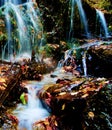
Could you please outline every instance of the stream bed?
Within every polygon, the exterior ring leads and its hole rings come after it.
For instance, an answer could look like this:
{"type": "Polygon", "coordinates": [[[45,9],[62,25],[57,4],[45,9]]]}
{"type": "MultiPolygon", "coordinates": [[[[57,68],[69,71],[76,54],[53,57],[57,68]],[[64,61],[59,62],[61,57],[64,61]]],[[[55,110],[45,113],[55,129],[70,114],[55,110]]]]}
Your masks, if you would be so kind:
{"type": "Polygon", "coordinates": [[[73,75],[70,73],[66,74],[62,72],[60,68],[57,68],[53,73],[47,74],[44,75],[42,80],[40,81],[34,81],[36,80],[32,81],[28,80],[22,81],[23,86],[26,88],[27,88],[28,92],[27,94],[28,96],[28,101],[26,105],[25,103],[25,105],[21,103],[17,104],[17,107],[12,111],[11,109],[11,114],[15,116],[18,120],[19,122],[17,128],[19,130],[33,130],[32,125],[36,122],[43,120],[49,116],[50,116],[50,113],[46,110],[47,109],[43,107],[42,103],[38,97],[37,94],[40,89],[46,84],[52,84],[56,82],[58,80],[56,79],[68,78],[68,79],[72,78],[73,75]],[[50,75],[53,75],[57,77],[53,77],[50,75]]]}

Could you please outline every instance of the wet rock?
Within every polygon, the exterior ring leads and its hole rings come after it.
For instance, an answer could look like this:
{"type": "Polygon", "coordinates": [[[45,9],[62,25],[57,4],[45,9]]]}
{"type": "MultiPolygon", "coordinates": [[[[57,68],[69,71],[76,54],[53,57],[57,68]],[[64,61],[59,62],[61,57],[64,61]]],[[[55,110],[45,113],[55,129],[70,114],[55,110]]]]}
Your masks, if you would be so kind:
{"type": "Polygon", "coordinates": [[[0,127],[1,130],[9,130],[7,129],[12,130],[16,130],[17,128],[18,121],[16,117],[8,114],[7,113],[3,113],[5,114],[3,115],[1,121],[2,119],[2,123],[0,127]]]}
{"type": "Polygon", "coordinates": [[[104,45],[95,46],[91,47],[88,51],[88,53],[91,57],[90,61],[89,59],[88,62],[88,73],[92,74],[96,76],[105,77],[111,77],[112,71],[111,67],[112,65],[112,44],[102,44],[104,45]]]}
{"type": "Polygon", "coordinates": [[[37,1],[40,11],[41,9],[43,20],[44,27],[45,33],[46,31],[48,36],[47,39],[48,43],[58,43],[56,42],[61,40],[59,39],[65,39],[67,30],[69,30],[69,27],[66,25],[69,25],[69,18],[68,20],[69,14],[69,1],[67,0],[61,1],[63,0],[55,0],[55,2],[53,1],[47,0],[45,1],[39,0],[37,1]],[[61,9],[57,10],[57,7],[61,9]]]}
{"type": "Polygon", "coordinates": [[[59,128],[57,120],[59,119],[54,115],[53,115],[51,116],[50,116],[44,120],[36,122],[33,124],[33,130],[38,130],[36,129],[41,130],[60,130],[57,128],[59,128]]]}
{"type": "Polygon", "coordinates": [[[57,61],[51,56],[52,57],[48,57],[43,60],[46,65],[46,69],[47,71],[45,72],[49,73],[53,71],[54,71],[54,70],[57,66],[57,61]]]}
{"type": "Polygon", "coordinates": [[[87,105],[86,110],[85,108],[83,115],[84,113],[84,119],[83,126],[85,130],[96,129],[106,130],[105,129],[111,130],[112,128],[112,117],[111,119],[112,115],[111,111],[112,105],[112,84],[111,79],[108,85],[107,85],[103,88],[102,89],[97,95],[93,95],[93,97],[92,97],[88,100],[87,101],[87,105]]]}
{"type": "Polygon", "coordinates": [[[51,73],[50,77],[54,78],[58,76],[56,75],[52,75],[51,73]]]}
{"type": "Polygon", "coordinates": [[[112,64],[112,43],[108,44],[108,41],[106,46],[106,43],[102,44],[104,45],[95,46],[90,48],[89,51],[91,54],[92,55],[96,55],[94,56],[98,57],[98,59],[105,62],[109,64],[112,64]]]}
{"type": "MultiPolygon", "coordinates": [[[[56,84],[52,84],[46,85],[40,90],[38,94],[40,98],[43,102],[44,103],[51,109],[51,112],[59,118],[59,120],[58,122],[60,127],[63,127],[63,129],[77,129],[82,129],[83,127],[82,123],[84,118],[83,115],[83,113],[87,106],[87,102],[93,95],[97,95],[105,85],[105,84],[109,83],[104,79],[100,79],[88,78],[90,79],[82,78],[74,78],[70,80],[58,80],[56,84]]],[[[90,118],[94,118],[94,113],[90,112],[89,114],[90,118]]]]}
{"type": "Polygon", "coordinates": [[[0,107],[4,104],[6,99],[8,98],[9,100],[10,96],[12,97],[14,97],[10,95],[11,91],[19,85],[21,78],[22,74],[21,70],[20,65],[17,65],[8,63],[8,64],[4,62],[4,65],[3,63],[1,64],[0,65],[0,80],[1,78],[0,85],[0,107]]]}
{"type": "Polygon", "coordinates": [[[46,73],[47,72],[47,68],[45,64],[44,63],[34,62],[30,62],[30,63],[22,65],[21,67],[22,71],[22,78],[24,79],[37,80],[41,80],[42,78],[42,74],[46,73]]]}
{"type": "Polygon", "coordinates": [[[0,117],[0,126],[1,128],[4,123],[4,120],[0,117]]]}
{"type": "Polygon", "coordinates": [[[58,60],[62,57],[61,56],[63,48],[60,48],[63,46],[59,45],[60,42],[57,43],[59,44],[51,43],[47,44],[45,47],[46,52],[48,56],[49,57],[53,57],[53,59],[58,60]]]}

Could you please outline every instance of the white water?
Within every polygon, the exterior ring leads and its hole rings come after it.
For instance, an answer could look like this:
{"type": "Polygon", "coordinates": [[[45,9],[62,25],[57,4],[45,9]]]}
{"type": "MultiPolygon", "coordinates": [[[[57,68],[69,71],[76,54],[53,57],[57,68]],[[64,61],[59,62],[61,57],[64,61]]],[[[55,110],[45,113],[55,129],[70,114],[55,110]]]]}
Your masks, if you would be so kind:
{"type": "MultiPolygon", "coordinates": [[[[65,53],[64,61],[60,61],[58,64],[59,67],[62,67],[64,62],[65,63],[67,62],[65,61],[69,58],[72,58],[72,55],[71,55],[74,50],[83,49],[85,50],[82,55],[82,61],[84,76],[87,77],[88,76],[87,72],[87,68],[86,57],[87,51],[90,47],[94,46],[98,46],[104,43],[105,42],[107,41],[94,41],[94,42],[83,44],[82,46],[76,47],[75,46],[73,47],[67,51],[65,53]]],[[[109,41],[109,43],[110,43],[110,42],[109,41]]]]}
{"type": "Polygon", "coordinates": [[[1,0],[0,3],[1,6],[8,2],[10,2],[16,5],[19,4],[23,3],[22,2],[22,0],[1,0]]]}
{"type": "Polygon", "coordinates": [[[32,124],[43,119],[47,118],[50,114],[46,109],[44,109],[38,97],[37,96],[37,92],[46,84],[48,84],[56,82],[58,78],[67,78],[69,79],[74,75],[70,74],[69,74],[61,72],[60,68],[58,68],[55,70],[56,71],[51,74],[56,75],[58,76],[54,78],[52,78],[51,79],[50,74],[48,74],[44,75],[44,76],[43,80],[39,82],[35,81],[28,81],[24,82],[25,85],[28,89],[28,104],[26,105],[18,104],[17,108],[12,112],[19,120],[18,130],[22,130],[24,129],[28,130],[32,130],[32,124]]]}
{"type": "Polygon", "coordinates": [[[16,54],[16,56],[21,54],[25,52],[32,54],[31,53],[32,49],[36,49],[38,47],[36,46],[41,46],[43,41],[41,40],[44,38],[43,35],[43,27],[40,18],[40,13],[38,7],[36,7],[36,4],[29,0],[28,2],[20,5],[16,5],[19,3],[21,3],[21,1],[19,1],[13,0],[15,1],[10,0],[6,0],[4,3],[4,4],[0,9],[2,12],[4,17],[5,17],[6,21],[5,21],[7,33],[7,40],[5,44],[2,49],[2,59],[5,60],[5,59],[10,60],[10,58],[15,52],[16,54]],[[3,8],[4,11],[2,11],[3,8]]]}
{"type": "MultiPolygon", "coordinates": [[[[11,43],[12,39],[11,32],[11,24],[9,12],[9,8],[5,8],[7,9],[3,12],[5,13],[6,25],[7,30],[8,40],[6,45],[8,49],[8,54],[7,56],[9,59],[10,55],[11,53],[12,55],[12,51],[11,46],[13,46],[11,43]]],[[[4,54],[6,53],[3,53],[2,57],[6,57],[5,56],[4,54]]],[[[5,49],[7,48],[3,48],[5,49]]],[[[7,50],[3,50],[5,51],[7,50]]]]}
{"type": "Polygon", "coordinates": [[[80,19],[83,24],[87,38],[89,37],[88,25],[86,16],[84,10],[82,6],[82,4],[81,0],[75,0],[75,1],[77,4],[80,16],[80,19]]]}
{"type": "Polygon", "coordinates": [[[41,82],[40,84],[36,81],[27,81],[26,85],[25,86],[28,90],[28,104],[26,105],[18,104],[17,109],[13,112],[14,116],[15,114],[19,120],[18,130],[19,128],[19,130],[23,129],[32,130],[32,124],[39,120],[44,119],[49,116],[49,114],[47,110],[43,108],[41,103],[38,97],[37,98],[37,93],[38,91],[42,86],[41,82]]]}
{"type": "Polygon", "coordinates": [[[33,25],[35,30],[38,30],[38,24],[36,23],[37,15],[32,5],[33,4],[27,4],[27,10],[29,11],[28,14],[29,17],[32,22],[33,25]],[[31,12],[32,10],[32,14],[31,12]]]}
{"type": "Polygon", "coordinates": [[[20,41],[20,46],[19,53],[24,52],[32,51],[30,49],[31,47],[29,46],[31,46],[29,42],[29,37],[27,35],[26,26],[23,19],[22,15],[19,9],[20,8],[18,8],[11,3],[7,3],[6,7],[10,9],[14,12],[15,12],[15,15],[17,23],[18,33],[19,33],[18,37],[20,41]]]}
{"type": "MultiPolygon", "coordinates": [[[[100,22],[104,32],[104,35],[107,39],[109,36],[106,20],[103,12],[97,9],[96,10],[97,18],[99,19],[99,23],[100,22]]],[[[101,29],[101,31],[102,31],[102,30],[101,29]]],[[[101,34],[100,33],[100,35],[101,35],[101,34]]]]}
{"type": "Polygon", "coordinates": [[[74,19],[74,12],[75,14],[74,10],[75,6],[74,8],[75,4],[76,4],[78,8],[81,22],[83,24],[86,37],[89,38],[90,36],[89,32],[88,27],[87,19],[83,8],[81,0],[72,0],[70,1],[71,5],[71,12],[70,23],[70,27],[69,38],[71,38],[73,34],[74,28],[73,30],[74,25],[73,27],[74,19]]]}
{"type": "Polygon", "coordinates": [[[83,66],[84,76],[87,77],[87,68],[86,59],[86,55],[87,51],[85,51],[82,58],[82,62],[83,66]]]}
{"type": "Polygon", "coordinates": [[[74,18],[74,9],[75,1],[73,0],[71,0],[71,11],[70,22],[70,26],[69,37],[69,41],[73,36],[72,37],[73,33],[72,35],[74,29],[73,27],[75,26],[73,26],[74,18]]]}

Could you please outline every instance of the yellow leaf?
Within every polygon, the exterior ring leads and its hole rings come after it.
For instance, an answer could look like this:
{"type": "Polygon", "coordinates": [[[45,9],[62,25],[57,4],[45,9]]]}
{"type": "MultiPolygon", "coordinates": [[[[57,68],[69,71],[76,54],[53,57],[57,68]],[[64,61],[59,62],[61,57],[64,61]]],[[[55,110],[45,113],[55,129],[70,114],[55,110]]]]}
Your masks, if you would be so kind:
{"type": "Polygon", "coordinates": [[[0,78],[0,82],[5,82],[5,79],[4,78],[0,78]]]}
{"type": "Polygon", "coordinates": [[[8,87],[7,86],[4,82],[3,85],[4,87],[8,87]]]}
{"type": "Polygon", "coordinates": [[[91,118],[94,118],[94,113],[92,112],[88,112],[88,116],[91,118]]]}
{"type": "Polygon", "coordinates": [[[65,104],[62,105],[62,110],[66,109],[65,108],[65,104]]]}
{"type": "Polygon", "coordinates": [[[44,121],[45,126],[46,125],[49,125],[49,122],[48,121],[44,121]]]}
{"type": "Polygon", "coordinates": [[[57,121],[54,122],[55,126],[59,126],[58,125],[57,121]]]}
{"type": "Polygon", "coordinates": [[[65,95],[66,93],[67,92],[62,92],[57,95],[65,95]]]}

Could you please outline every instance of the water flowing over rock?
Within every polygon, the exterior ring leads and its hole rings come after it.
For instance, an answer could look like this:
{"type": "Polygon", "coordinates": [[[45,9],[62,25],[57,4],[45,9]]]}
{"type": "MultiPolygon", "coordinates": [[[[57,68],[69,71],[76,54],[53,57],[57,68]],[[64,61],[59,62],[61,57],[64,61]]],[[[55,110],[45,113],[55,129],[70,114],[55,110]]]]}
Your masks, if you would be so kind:
{"type": "MultiPolygon", "coordinates": [[[[47,104],[47,109],[49,109],[50,108],[53,114],[57,116],[59,118],[58,122],[56,119],[59,128],[61,129],[62,128],[65,130],[66,128],[69,130],[72,128],[75,129],[84,129],[84,126],[88,129],[85,123],[86,121],[85,111],[88,115],[87,120],[95,120],[94,116],[98,116],[96,115],[98,114],[94,115],[94,111],[93,113],[90,108],[89,110],[88,107],[91,104],[88,104],[91,99],[93,100],[97,100],[97,94],[103,90],[104,88],[105,90],[105,85],[108,84],[108,80],[107,82],[104,78],[95,79],[95,78],[84,79],[86,78],[74,78],[69,80],[65,79],[59,79],[56,84],[50,84],[46,85],[39,91],[39,95],[42,100],[45,103],[43,104],[47,104]]],[[[95,104],[97,105],[95,101],[93,104],[95,104]]],[[[97,123],[99,122],[96,122],[97,126],[98,125],[97,123]]],[[[90,127],[92,128],[94,125],[90,127]]],[[[89,121],[88,122],[89,124],[89,121]]]]}
{"type": "Polygon", "coordinates": [[[82,6],[82,1],[80,0],[71,0],[70,4],[71,2],[71,12],[70,25],[70,29],[69,36],[70,40],[72,38],[74,37],[72,37],[75,30],[74,29],[74,20],[75,22],[74,18],[75,12],[74,13],[75,9],[75,3],[77,5],[79,12],[81,23],[82,23],[84,27],[83,27],[85,32],[83,33],[86,33],[82,35],[86,35],[87,38],[91,37],[89,35],[88,25],[86,17],[86,15],[82,6]]]}
{"type": "MultiPolygon", "coordinates": [[[[104,36],[104,37],[108,38],[109,36],[108,30],[106,22],[105,17],[103,13],[102,11],[101,13],[101,11],[97,9],[96,11],[97,19],[99,20],[100,26],[100,35],[105,35],[104,36]],[[103,31],[104,29],[104,34],[102,33],[103,31]],[[102,30],[102,28],[103,28],[103,29],[102,30]]],[[[101,36],[101,37],[102,37],[102,36],[101,36]]]]}
{"type": "MultiPolygon", "coordinates": [[[[88,0],[37,0],[19,0],[21,1],[13,0],[0,0],[0,50],[1,54],[0,67],[0,129],[15,130],[15,129],[36,130],[36,129],[43,130],[92,130],[101,129],[99,130],[107,129],[111,130],[112,126],[111,120],[112,114],[111,110],[112,106],[112,73],[111,69],[112,63],[112,44],[110,35],[112,31],[111,18],[111,13],[99,8],[104,14],[106,29],[101,33],[105,35],[99,36],[100,27],[97,23],[96,7],[93,2],[93,6],[88,4],[88,0]],[[89,37],[89,30],[90,32],[92,37],[89,37]],[[7,63],[6,59],[10,60],[7,63]]],[[[106,2],[102,0],[101,4],[106,2]]]]}
{"type": "Polygon", "coordinates": [[[10,2],[6,2],[0,9],[2,12],[1,14],[2,18],[0,18],[5,20],[4,24],[4,27],[1,29],[5,30],[4,34],[6,37],[5,41],[2,46],[2,59],[7,59],[7,58],[11,60],[11,56],[12,58],[14,54],[17,55],[21,54],[25,52],[31,54],[32,49],[37,51],[37,47],[38,48],[43,44],[41,39],[43,38],[43,29],[42,24],[40,18],[40,12],[38,7],[36,3],[30,2],[25,3],[22,5],[16,5],[12,3],[11,4],[11,0],[10,2]],[[5,23],[6,21],[6,26],[5,28],[5,23]]]}

